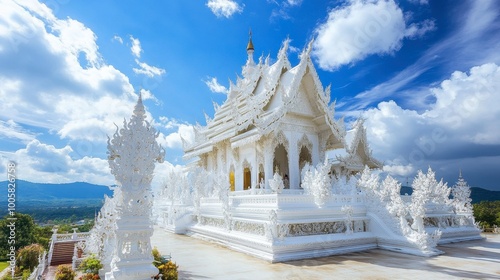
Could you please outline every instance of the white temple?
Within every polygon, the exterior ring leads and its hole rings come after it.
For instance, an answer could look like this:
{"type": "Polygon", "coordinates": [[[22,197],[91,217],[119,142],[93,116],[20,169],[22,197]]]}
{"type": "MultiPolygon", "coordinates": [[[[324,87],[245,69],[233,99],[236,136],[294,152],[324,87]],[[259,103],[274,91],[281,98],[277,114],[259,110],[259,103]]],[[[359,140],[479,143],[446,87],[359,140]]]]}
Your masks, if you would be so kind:
{"type": "Polygon", "coordinates": [[[221,105],[215,104],[215,115],[212,120],[208,119],[206,127],[196,126],[195,131],[195,143],[185,144],[185,158],[199,157],[198,165],[210,172],[228,174],[231,191],[245,190],[262,184],[269,189],[269,180],[276,171],[283,178],[288,178],[285,188],[300,189],[302,168],[308,163],[314,165],[324,161],[327,151],[336,156],[331,158],[333,174],[355,174],[363,169],[365,165],[374,168],[382,166],[373,158],[367,144],[365,132],[361,124],[351,131],[345,132],[343,120],[333,119],[335,103],[330,104],[330,87],[323,88],[310,57],[311,45],[300,55],[300,63],[293,68],[287,58],[288,40],[284,42],[275,63],[269,65],[269,57],[256,64],[253,59],[254,48],[250,37],[247,48],[248,60],[243,69],[243,79],[238,78],[236,84],[231,83],[226,102],[221,105]]]}
{"type": "Polygon", "coordinates": [[[301,53],[298,65],[292,67],[287,57],[289,40],[285,41],[275,62],[270,64],[269,56],[255,64],[253,57],[254,47],[250,37],[247,49],[248,59],[236,83],[231,83],[227,98],[222,105],[214,104],[215,112],[213,119],[207,118],[206,126],[196,125],[194,144],[183,141],[186,159],[194,159],[188,174],[174,173],[168,174],[165,188],[156,196],[154,213],[159,225],[171,231],[213,241],[239,251],[273,262],[316,257],[379,248],[417,255],[430,256],[442,253],[436,246],[441,243],[480,239],[480,232],[474,222],[466,185],[453,190],[453,200],[450,196],[451,189],[444,182],[437,182],[431,169],[426,173],[420,172],[413,182],[413,195],[400,196],[401,184],[389,176],[382,181],[370,170],[382,167],[380,163],[372,157],[362,120],[356,121],[352,130],[346,131],[342,120],[333,119],[335,102],[330,103],[330,87],[323,89],[310,56],[312,43],[301,53]]]}
{"type": "Polygon", "coordinates": [[[292,67],[287,57],[289,40],[285,41],[275,62],[270,64],[269,56],[255,64],[253,57],[254,47],[250,37],[247,49],[248,59],[236,83],[231,83],[227,98],[222,105],[214,104],[215,112],[213,119],[207,118],[206,126],[196,125],[194,143],[183,141],[186,159],[194,159],[188,174],[174,173],[168,174],[165,187],[155,199],[155,217],[159,225],[170,231],[212,241],[242,252],[273,262],[316,257],[377,248],[424,256],[430,256],[442,253],[436,246],[443,243],[480,239],[480,232],[475,224],[467,186],[461,178],[458,187],[449,188],[446,183],[436,181],[434,173],[431,169],[426,173],[420,172],[413,182],[413,195],[400,196],[401,184],[389,176],[382,182],[371,169],[381,168],[381,163],[372,157],[362,120],[356,121],[352,129],[346,132],[343,120],[334,120],[334,102],[330,104],[330,87],[323,88],[311,59],[311,42],[301,54],[299,64],[292,67]]]}

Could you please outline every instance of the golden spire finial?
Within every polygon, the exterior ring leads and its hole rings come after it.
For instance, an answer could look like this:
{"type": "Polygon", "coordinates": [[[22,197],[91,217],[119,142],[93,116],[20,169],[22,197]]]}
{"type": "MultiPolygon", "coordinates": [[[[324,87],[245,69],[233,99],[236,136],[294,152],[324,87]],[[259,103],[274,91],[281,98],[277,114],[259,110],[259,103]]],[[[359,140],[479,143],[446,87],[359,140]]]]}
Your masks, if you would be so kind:
{"type": "Polygon", "coordinates": [[[249,41],[247,45],[247,51],[254,51],[254,48],[252,40],[252,32],[250,27],[249,34],[249,41]]]}

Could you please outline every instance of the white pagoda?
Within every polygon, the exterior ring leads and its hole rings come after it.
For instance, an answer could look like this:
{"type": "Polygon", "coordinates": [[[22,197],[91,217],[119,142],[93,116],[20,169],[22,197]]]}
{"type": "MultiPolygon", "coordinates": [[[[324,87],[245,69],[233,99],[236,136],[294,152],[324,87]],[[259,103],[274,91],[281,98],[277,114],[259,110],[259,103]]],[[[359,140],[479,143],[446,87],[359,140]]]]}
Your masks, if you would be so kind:
{"type": "Polygon", "coordinates": [[[221,105],[215,104],[214,119],[207,118],[206,126],[196,125],[194,143],[183,141],[186,159],[192,159],[189,174],[168,173],[166,187],[155,198],[155,216],[158,224],[170,231],[212,241],[242,252],[273,262],[317,257],[378,248],[425,256],[443,253],[435,247],[440,243],[463,241],[481,238],[470,208],[463,211],[467,193],[462,190],[454,201],[450,200],[450,190],[445,183],[436,181],[432,169],[426,174],[420,172],[413,185],[413,196],[400,196],[401,184],[389,176],[383,182],[370,170],[382,167],[380,163],[372,157],[362,120],[356,121],[351,130],[346,131],[343,120],[334,120],[334,102],[330,104],[330,87],[323,88],[311,59],[311,43],[300,55],[300,62],[293,68],[287,57],[289,40],[285,40],[275,62],[271,64],[269,58],[260,58],[258,64],[253,61],[254,48],[251,37],[247,46],[248,61],[243,67],[242,78],[231,84],[225,102],[221,105]]]}
{"type": "Polygon", "coordinates": [[[310,57],[311,45],[300,55],[300,63],[293,68],[287,57],[289,40],[285,41],[274,64],[269,64],[269,58],[262,59],[256,64],[253,59],[254,47],[250,36],[247,48],[248,59],[242,71],[243,79],[238,78],[236,84],[231,83],[225,102],[221,105],[215,104],[215,117],[211,120],[207,117],[206,127],[196,126],[195,131],[195,142],[185,146],[185,158],[198,157],[200,166],[210,172],[228,174],[232,191],[245,190],[264,182],[265,188],[269,188],[269,180],[276,171],[283,178],[287,177],[289,182],[284,188],[299,189],[301,184],[301,171],[306,163],[314,165],[324,161],[328,150],[331,157],[333,174],[351,175],[363,170],[364,166],[375,168],[381,167],[380,163],[372,157],[367,144],[366,135],[361,123],[351,131],[345,132],[343,119],[334,120],[334,103],[330,104],[330,86],[323,88],[310,57]]]}

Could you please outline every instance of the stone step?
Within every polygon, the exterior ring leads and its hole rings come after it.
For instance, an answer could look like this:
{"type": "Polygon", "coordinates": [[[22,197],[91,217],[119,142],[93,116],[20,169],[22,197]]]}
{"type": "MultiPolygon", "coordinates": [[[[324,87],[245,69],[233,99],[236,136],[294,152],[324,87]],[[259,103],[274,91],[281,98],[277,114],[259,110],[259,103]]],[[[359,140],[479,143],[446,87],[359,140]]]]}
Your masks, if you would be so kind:
{"type": "Polygon", "coordinates": [[[72,260],[74,252],[74,247],[77,242],[78,241],[68,241],[66,242],[58,242],[54,244],[54,245],[51,262],[50,265],[53,266],[53,265],[68,264],[72,263],[72,260]]]}

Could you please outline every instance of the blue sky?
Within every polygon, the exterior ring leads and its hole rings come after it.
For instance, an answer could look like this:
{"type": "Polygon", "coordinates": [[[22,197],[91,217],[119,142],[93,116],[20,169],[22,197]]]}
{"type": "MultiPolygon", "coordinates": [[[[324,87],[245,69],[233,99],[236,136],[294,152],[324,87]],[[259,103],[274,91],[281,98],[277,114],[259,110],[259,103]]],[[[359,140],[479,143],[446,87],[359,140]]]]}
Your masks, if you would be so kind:
{"type": "Polygon", "coordinates": [[[157,184],[168,169],[183,164],[180,134],[189,141],[193,135],[191,127],[196,123],[205,124],[205,114],[213,116],[213,102],[223,103],[230,80],[235,81],[245,63],[248,34],[252,29],[256,57],[269,55],[272,62],[285,38],[292,39],[288,57],[295,66],[299,52],[313,39],[313,58],[323,86],[332,85],[332,100],[337,100],[336,118],[345,117],[348,125],[356,118],[364,117],[373,154],[385,164],[383,171],[403,181],[430,166],[451,185],[456,181],[460,168],[470,185],[500,190],[500,54],[500,4],[496,1],[355,0],[349,1],[266,0],[252,1],[235,0],[173,1],[111,1],[32,0],[17,1],[0,1],[0,153],[3,173],[8,160],[16,160],[20,178],[36,182],[61,182],[84,181],[103,184],[113,184],[106,160],[106,136],[114,132],[114,123],[121,125],[123,118],[129,118],[138,93],[142,91],[150,119],[161,134],[158,141],[167,149],[167,163],[157,167],[157,184]]]}

